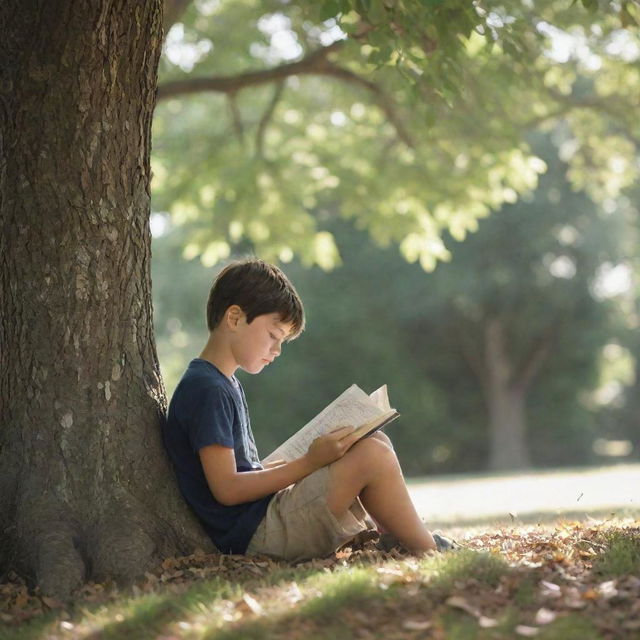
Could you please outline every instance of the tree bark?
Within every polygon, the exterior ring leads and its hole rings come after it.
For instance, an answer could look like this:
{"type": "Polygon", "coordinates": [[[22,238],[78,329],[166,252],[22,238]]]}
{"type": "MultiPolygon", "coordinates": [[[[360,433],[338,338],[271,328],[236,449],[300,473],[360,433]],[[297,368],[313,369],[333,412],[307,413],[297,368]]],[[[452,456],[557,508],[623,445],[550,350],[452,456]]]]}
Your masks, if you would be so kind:
{"type": "Polygon", "coordinates": [[[489,467],[494,470],[508,470],[528,468],[531,464],[526,437],[527,430],[525,406],[527,385],[517,383],[513,372],[505,342],[504,328],[499,319],[492,319],[487,322],[485,333],[485,359],[487,376],[483,387],[489,415],[490,447],[489,467]]]}
{"type": "Polygon", "coordinates": [[[149,193],[151,124],[162,35],[161,0],[107,0],[79,3],[68,0],[4,0],[0,7],[0,219],[3,225],[0,240],[0,417],[0,571],[11,567],[30,577],[46,593],[64,599],[87,579],[129,581],[162,557],[211,545],[181,501],[161,444],[159,422],[166,404],[153,337],[150,268],[149,193]]]}

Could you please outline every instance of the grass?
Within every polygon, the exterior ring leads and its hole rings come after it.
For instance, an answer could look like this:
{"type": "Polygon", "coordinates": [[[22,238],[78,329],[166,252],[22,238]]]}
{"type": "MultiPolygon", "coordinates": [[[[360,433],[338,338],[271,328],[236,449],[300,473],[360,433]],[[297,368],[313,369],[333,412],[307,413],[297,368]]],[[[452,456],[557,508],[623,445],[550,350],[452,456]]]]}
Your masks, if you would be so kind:
{"type": "MultiPolygon", "coordinates": [[[[73,638],[127,640],[145,640],[163,636],[188,640],[296,640],[445,638],[449,640],[494,640],[521,637],[515,630],[520,625],[538,629],[536,638],[544,640],[596,640],[607,637],[626,638],[624,624],[635,624],[633,602],[640,597],[640,589],[633,580],[640,572],[640,530],[636,521],[632,527],[609,523],[598,527],[569,522],[550,528],[530,527],[471,534],[461,552],[418,559],[368,550],[339,554],[331,560],[306,563],[296,566],[237,558],[218,563],[216,556],[178,559],[180,577],[160,568],[153,580],[121,592],[107,585],[85,593],[85,597],[19,624],[15,598],[9,601],[11,614],[0,617],[0,637],[4,640],[69,640],[73,638]],[[612,605],[598,596],[598,584],[613,578],[628,597],[612,605]],[[539,621],[540,610],[554,610],[550,620],[539,621]],[[617,635],[605,635],[609,629],[618,629],[617,635]]],[[[41,601],[33,595],[24,610],[41,601]]]]}
{"type": "Polygon", "coordinates": [[[640,530],[631,532],[614,530],[605,534],[603,538],[606,548],[600,552],[592,564],[594,573],[603,577],[611,578],[631,574],[640,575],[640,530]]]}
{"type": "Polygon", "coordinates": [[[435,573],[431,581],[431,588],[437,591],[449,592],[454,590],[457,584],[469,580],[492,587],[497,587],[501,577],[509,571],[508,565],[503,558],[495,554],[464,549],[457,553],[438,556],[425,563],[425,570],[427,574],[435,573]]]}
{"type": "Polygon", "coordinates": [[[603,637],[598,631],[594,623],[587,619],[576,614],[572,614],[555,621],[548,626],[537,636],[538,640],[598,640],[603,637]]]}

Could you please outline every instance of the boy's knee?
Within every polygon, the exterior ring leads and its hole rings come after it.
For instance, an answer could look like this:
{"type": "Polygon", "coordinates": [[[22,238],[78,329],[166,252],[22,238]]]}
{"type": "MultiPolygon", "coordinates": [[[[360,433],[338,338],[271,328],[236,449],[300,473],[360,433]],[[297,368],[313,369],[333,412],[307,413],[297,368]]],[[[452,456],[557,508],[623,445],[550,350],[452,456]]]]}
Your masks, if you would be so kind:
{"type": "Polygon", "coordinates": [[[393,445],[389,437],[385,433],[380,430],[377,430],[371,437],[383,442],[389,447],[393,450],[393,445]]]}
{"type": "Polygon", "coordinates": [[[372,436],[356,443],[345,455],[351,454],[352,459],[355,464],[364,468],[368,471],[380,470],[385,469],[389,464],[397,466],[398,462],[395,452],[390,444],[382,438],[372,436]]]}

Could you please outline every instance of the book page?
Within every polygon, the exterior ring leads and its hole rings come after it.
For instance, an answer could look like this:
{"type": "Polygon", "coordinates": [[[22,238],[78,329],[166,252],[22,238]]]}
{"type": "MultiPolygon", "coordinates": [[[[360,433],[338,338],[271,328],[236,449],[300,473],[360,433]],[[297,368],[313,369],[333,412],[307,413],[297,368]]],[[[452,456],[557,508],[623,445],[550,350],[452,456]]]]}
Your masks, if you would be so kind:
{"type": "Polygon", "coordinates": [[[391,410],[390,403],[389,404],[387,385],[385,384],[378,389],[371,393],[369,397],[371,398],[381,411],[387,411],[391,410]]]}
{"type": "Polygon", "coordinates": [[[352,385],[321,412],[301,429],[262,461],[263,464],[274,460],[282,459],[290,461],[302,456],[306,453],[312,441],[319,436],[342,426],[358,426],[371,421],[384,413],[370,397],[356,385],[352,385]]]}

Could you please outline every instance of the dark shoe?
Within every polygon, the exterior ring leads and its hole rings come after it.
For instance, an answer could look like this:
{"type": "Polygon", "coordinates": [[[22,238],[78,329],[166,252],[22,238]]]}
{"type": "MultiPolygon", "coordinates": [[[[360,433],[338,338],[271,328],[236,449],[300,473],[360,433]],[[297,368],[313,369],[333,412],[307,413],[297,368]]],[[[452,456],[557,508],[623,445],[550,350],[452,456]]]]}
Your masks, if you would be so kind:
{"type": "Polygon", "coordinates": [[[385,532],[380,534],[378,541],[374,544],[376,549],[387,553],[393,550],[403,552],[407,552],[407,550],[400,542],[396,536],[387,532],[385,532]]]}
{"type": "MultiPolygon", "coordinates": [[[[400,542],[397,537],[390,533],[385,532],[381,534],[374,548],[384,552],[389,552],[393,550],[404,552],[409,552],[400,542]]],[[[459,543],[438,533],[431,533],[436,545],[436,550],[441,553],[453,551],[457,551],[463,548],[459,543]]]]}
{"type": "Polygon", "coordinates": [[[436,544],[437,551],[443,553],[451,551],[457,551],[462,549],[462,545],[453,540],[441,535],[441,534],[432,532],[432,536],[436,544]]]}

